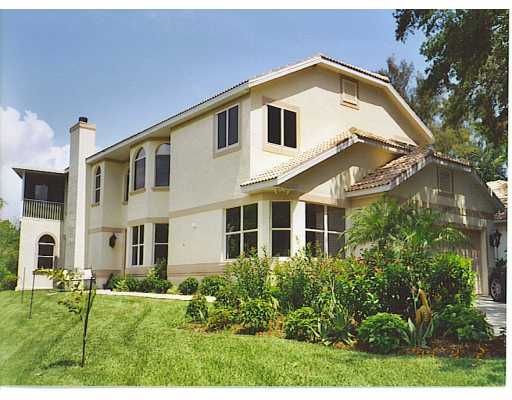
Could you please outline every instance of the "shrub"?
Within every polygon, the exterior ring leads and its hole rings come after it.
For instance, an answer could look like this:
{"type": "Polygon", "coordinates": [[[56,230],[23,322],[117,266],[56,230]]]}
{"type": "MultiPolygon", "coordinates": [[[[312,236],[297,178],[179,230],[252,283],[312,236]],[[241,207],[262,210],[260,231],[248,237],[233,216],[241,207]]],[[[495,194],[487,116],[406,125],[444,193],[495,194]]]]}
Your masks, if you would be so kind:
{"type": "Polygon", "coordinates": [[[149,272],[146,278],[140,281],[136,291],[144,292],[149,293],[147,292],[158,293],[166,293],[168,289],[172,287],[172,283],[166,280],[159,277],[158,275],[158,271],[156,268],[152,268],[149,272]]]}
{"type": "Polygon", "coordinates": [[[401,319],[399,315],[387,313],[379,313],[369,317],[362,322],[358,329],[358,338],[360,342],[367,346],[370,351],[386,354],[396,350],[403,344],[407,342],[407,323],[401,319]]]}
{"type": "Polygon", "coordinates": [[[187,306],[186,312],[186,316],[190,318],[193,322],[205,322],[208,318],[208,305],[206,299],[203,295],[194,295],[194,296],[187,306]]]}
{"type": "Polygon", "coordinates": [[[228,288],[234,293],[232,294],[241,300],[255,299],[259,298],[267,300],[270,296],[270,280],[271,276],[270,261],[267,256],[259,257],[254,253],[247,256],[243,254],[226,268],[226,275],[231,284],[228,288]]]}
{"type": "Polygon", "coordinates": [[[314,341],[316,338],[316,331],[318,322],[318,318],[313,308],[309,307],[302,307],[289,313],[284,320],[284,330],[286,338],[304,341],[314,341]]]}
{"type": "Polygon", "coordinates": [[[207,325],[208,330],[221,330],[226,328],[230,326],[236,322],[236,313],[234,309],[223,307],[216,307],[210,314],[208,318],[207,325]]]}
{"type": "Polygon", "coordinates": [[[322,291],[330,287],[332,280],[338,269],[339,260],[334,258],[325,257],[321,255],[318,257],[312,257],[312,252],[310,247],[306,247],[288,260],[277,265],[274,270],[278,298],[283,311],[288,312],[304,306],[312,306],[314,301],[322,291]]]}
{"type": "Polygon", "coordinates": [[[140,285],[140,280],[137,279],[133,277],[126,277],[125,280],[126,287],[128,288],[128,291],[139,291],[140,285]]]}
{"type": "Polygon", "coordinates": [[[158,261],[154,267],[154,270],[157,277],[164,280],[167,280],[167,264],[165,260],[166,259],[160,259],[158,261]]]}
{"type": "Polygon", "coordinates": [[[178,285],[178,289],[181,294],[188,295],[196,293],[198,288],[199,284],[198,280],[194,277],[188,277],[178,285]]]}
{"type": "Polygon", "coordinates": [[[1,278],[0,283],[0,290],[15,290],[17,283],[17,276],[13,274],[9,273],[7,273],[1,278]]]}
{"type": "Polygon", "coordinates": [[[117,276],[113,275],[115,274],[110,274],[110,275],[105,284],[105,289],[107,289],[114,290],[118,282],[124,278],[117,276]]]}
{"type": "Polygon", "coordinates": [[[426,280],[427,287],[432,299],[431,303],[434,310],[441,310],[450,304],[462,304],[466,306],[470,306],[474,299],[474,292],[476,275],[472,268],[472,264],[471,260],[452,253],[443,253],[434,257],[428,277],[426,280]]]}
{"type": "Polygon", "coordinates": [[[127,279],[121,279],[117,280],[113,289],[114,291],[119,292],[126,292],[130,291],[130,290],[128,286],[127,279]]]}
{"type": "Polygon", "coordinates": [[[199,285],[199,292],[206,296],[217,296],[220,290],[227,284],[227,280],[225,277],[217,275],[211,275],[213,276],[208,276],[202,279],[201,283],[199,285]]]}
{"type": "Polygon", "coordinates": [[[236,292],[235,286],[231,283],[227,283],[226,285],[220,288],[216,296],[215,306],[230,308],[239,309],[241,301],[236,292]]]}
{"type": "Polygon", "coordinates": [[[446,338],[454,339],[461,343],[466,342],[483,342],[491,339],[493,335],[491,327],[485,318],[485,315],[475,308],[466,306],[461,304],[456,305],[449,305],[435,318],[435,328],[436,336],[446,338]]]}
{"type": "Polygon", "coordinates": [[[275,318],[276,312],[273,304],[269,301],[261,299],[252,299],[242,303],[240,313],[240,321],[242,325],[248,332],[253,333],[267,330],[271,321],[275,318]]]}
{"type": "Polygon", "coordinates": [[[352,318],[347,310],[336,298],[333,290],[330,292],[325,292],[319,295],[319,296],[315,302],[315,306],[318,317],[318,325],[317,332],[319,340],[328,346],[334,342],[352,343],[352,328],[353,330],[352,318]]]}

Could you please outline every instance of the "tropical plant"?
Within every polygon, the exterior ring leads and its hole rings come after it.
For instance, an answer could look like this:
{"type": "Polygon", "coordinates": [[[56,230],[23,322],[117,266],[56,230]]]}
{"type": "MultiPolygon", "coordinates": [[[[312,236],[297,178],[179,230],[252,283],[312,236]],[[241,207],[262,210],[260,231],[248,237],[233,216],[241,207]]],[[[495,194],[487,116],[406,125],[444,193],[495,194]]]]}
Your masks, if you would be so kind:
{"type": "Polygon", "coordinates": [[[226,328],[234,324],[237,320],[237,315],[235,310],[231,308],[221,307],[215,307],[209,315],[207,323],[207,329],[211,331],[221,330],[226,328]]]}
{"type": "Polygon", "coordinates": [[[432,310],[430,308],[425,292],[419,288],[417,296],[414,296],[415,320],[414,322],[408,317],[408,345],[416,347],[427,347],[428,343],[432,336],[434,331],[434,323],[432,310]],[[418,308],[418,300],[421,305],[418,308]]]}
{"type": "Polygon", "coordinates": [[[227,281],[226,277],[218,275],[211,275],[203,278],[199,285],[199,292],[206,296],[217,296],[219,292],[223,287],[227,285],[228,281],[227,281]]]}
{"type": "Polygon", "coordinates": [[[306,306],[297,309],[289,313],[285,318],[283,327],[286,338],[304,341],[315,341],[317,337],[316,331],[318,324],[318,317],[314,309],[306,306]]]}
{"type": "Polygon", "coordinates": [[[267,330],[271,321],[275,320],[276,314],[276,309],[275,304],[267,300],[259,298],[254,298],[243,302],[241,305],[240,314],[240,322],[247,332],[254,333],[267,330]]]}
{"type": "Polygon", "coordinates": [[[353,341],[352,329],[353,325],[353,321],[348,311],[336,298],[332,288],[331,291],[322,293],[318,298],[315,305],[316,305],[318,316],[318,322],[316,331],[315,331],[318,338],[323,344],[328,345],[337,342],[342,342],[346,344],[351,344],[353,341]]]}
{"type": "Polygon", "coordinates": [[[485,318],[485,315],[475,308],[466,306],[461,303],[456,305],[448,305],[443,311],[439,313],[436,319],[435,333],[438,337],[455,339],[459,342],[484,342],[490,340],[493,335],[492,328],[485,318]]]}
{"type": "Polygon", "coordinates": [[[147,275],[144,279],[140,281],[138,287],[138,291],[145,292],[162,293],[166,293],[168,289],[172,288],[172,283],[166,279],[159,278],[160,271],[156,268],[151,268],[147,275]]]}
{"type": "Polygon", "coordinates": [[[234,296],[241,300],[256,299],[266,299],[270,298],[271,276],[270,259],[265,255],[261,257],[254,253],[250,253],[249,255],[243,254],[233,262],[226,268],[226,276],[230,283],[227,287],[231,290],[234,296]]]}
{"type": "Polygon", "coordinates": [[[208,305],[205,296],[200,294],[196,294],[188,304],[186,310],[186,315],[191,321],[201,323],[207,321],[208,317],[208,305]]]}
{"type": "Polygon", "coordinates": [[[178,289],[180,293],[186,295],[190,295],[196,293],[198,289],[199,284],[198,280],[194,277],[189,277],[184,280],[178,285],[178,289]]]}
{"type": "Polygon", "coordinates": [[[402,320],[399,315],[386,313],[379,313],[369,317],[361,323],[357,331],[359,341],[366,346],[370,351],[385,354],[395,351],[408,341],[407,334],[408,327],[406,322],[402,320]]]}

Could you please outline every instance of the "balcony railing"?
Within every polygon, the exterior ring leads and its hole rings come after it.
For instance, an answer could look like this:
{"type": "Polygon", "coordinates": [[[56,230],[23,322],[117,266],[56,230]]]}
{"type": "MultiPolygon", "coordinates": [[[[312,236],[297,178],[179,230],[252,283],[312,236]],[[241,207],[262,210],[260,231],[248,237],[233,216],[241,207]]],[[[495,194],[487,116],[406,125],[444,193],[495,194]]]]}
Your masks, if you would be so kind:
{"type": "Polygon", "coordinates": [[[64,204],[62,203],[45,201],[28,199],[24,199],[23,206],[23,216],[26,217],[48,219],[59,220],[63,220],[63,208],[64,204]]]}

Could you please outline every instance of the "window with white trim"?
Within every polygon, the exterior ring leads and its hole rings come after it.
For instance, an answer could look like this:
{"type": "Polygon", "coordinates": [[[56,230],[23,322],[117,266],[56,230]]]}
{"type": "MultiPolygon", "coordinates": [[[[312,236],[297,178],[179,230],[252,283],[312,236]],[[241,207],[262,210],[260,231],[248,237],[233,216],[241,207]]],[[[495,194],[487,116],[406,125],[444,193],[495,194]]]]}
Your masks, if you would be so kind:
{"type": "Polygon", "coordinates": [[[101,190],[101,168],[102,167],[98,166],[95,171],[95,175],[94,192],[93,200],[94,204],[99,204],[100,200],[101,190]]]}
{"type": "Polygon", "coordinates": [[[305,222],[306,232],[306,245],[310,246],[314,257],[322,253],[331,256],[336,256],[344,246],[344,240],[343,233],[345,229],[345,210],[341,208],[309,203],[306,203],[305,222]]]}
{"type": "Polygon", "coordinates": [[[54,262],[55,258],[54,255],[55,241],[51,235],[45,234],[39,239],[38,244],[37,268],[44,268],[46,269],[50,268],[54,268],[54,262]]]}
{"type": "Polygon", "coordinates": [[[133,185],[134,183],[133,190],[141,189],[145,187],[145,164],[146,160],[144,148],[140,148],[137,152],[135,157],[134,164],[134,174],[133,185]]]}
{"type": "Polygon", "coordinates": [[[168,252],[168,232],[169,224],[165,223],[154,224],[154,262],[155,264],[162,260],[164,260],[167,264],[168,252]]]}
{"type": "Polygon", "coordinates": [[[128,202],[129,196],[129,187],[130,175],[130,171],[129,168],[125,176],[125,182],[123,198],[124,202],[128,202]]]}
{"type": "Polygon", "coordinates": [[[137,226],[132,226],[132,255],[131,266],[139,266],[143,265],[144,245],[144,225],[137,226]]]}
{"type": "Polygon", "coordinates": [[[258,234],[258,207],[256,203],[239,207],[229,208],[225,210],[225,249],[226,259],[233,259],[238,257],[242,252],[247,254],[257,250],[258,234]]]}
{"type": "Polygon", "coordinates": [[[453,193],[453,173],[451,170],[444,168],[440,167],[439,169],[438,167],[438,187],[440,191],[441,192],[450,194],[453,193]]]}
{"type": "Polygon", "coordinates": [[[355,81],[343,78],[341,78],[341,93],[342,103],[349,104],[349,105],[358,106],[358,83],[355,81]]]}
{"type": "Polygon", "coordinates": [[[155,156],[155,187],[164,187],[169,186],[170,172],[170,143],[164,143],[159,146],[156,151],[155,156]]]}
{"type": "Polygon", "coordinates": [[[216,128],[217,146],[217,150],[221,150],[229,147],[238,144],[239,140],[239,106],[235,105],[216,114],[216,128]]]}
{"type": "Polygon", "coordinates": [[[271,237],[272,257],[289,257],[291,252],[291,207],[289,201],[273,201],[271,205],[271,237]]]}
{"type": "Polygon", "coordinates": [[[267,143],[293,148],[297,148],[297,112],[272,105],[267,105],[267,143]]]}

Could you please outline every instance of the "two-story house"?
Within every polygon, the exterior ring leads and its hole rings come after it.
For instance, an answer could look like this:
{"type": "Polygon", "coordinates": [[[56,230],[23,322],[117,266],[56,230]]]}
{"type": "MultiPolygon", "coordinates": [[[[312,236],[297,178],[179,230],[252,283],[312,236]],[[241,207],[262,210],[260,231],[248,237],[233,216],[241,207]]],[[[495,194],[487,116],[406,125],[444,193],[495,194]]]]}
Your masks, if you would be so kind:
{"type": "Polygon", "coordinates": [[[166,259],[169,279],[179,281],[188,276],[201,277],[222,272],[226,264],[242,252],[253,248],[277,258],[289,257],[310,242],[332,256],[342,248],[351,213],[386,194],[402,200],[413,198],[424,206],[442,211],[446,220],[462,227],[471,241],[459,250],[472,258],[479,277],[478,290],[486,294],[488,270],[494,261],[488,245],[488,235],[493,229],[493,215],[502,205],[468,163],[452,159],[430,149],[434,139],[429,130],[391,85],[388,78],[322,55],[318,55],[247,80],[101,151],[94,151],[95,126],[83,118],[71,128],[71,156],[69,169],[65,171],[36,171],[25,168],[15,169],[24,180],[24,204],[21,231],[19,275],[31,275],[35,267],[93,268],[101,284],[112,274],[142,276],[160,259],[166,259]]]}

